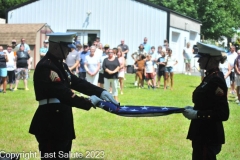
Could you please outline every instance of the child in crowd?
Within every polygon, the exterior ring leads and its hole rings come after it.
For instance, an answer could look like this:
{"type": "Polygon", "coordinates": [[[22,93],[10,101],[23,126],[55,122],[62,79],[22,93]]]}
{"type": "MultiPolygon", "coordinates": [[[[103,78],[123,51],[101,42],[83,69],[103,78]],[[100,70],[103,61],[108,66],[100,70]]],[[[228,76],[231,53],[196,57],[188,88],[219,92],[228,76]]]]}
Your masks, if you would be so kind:
{"type": "MultiPolygon", "coordinates": [[[[161,51],[161,58],[160,56],[157,60],[158,69],[157,74],[157,81],[158,79],[157,84],[157,88],[161,87],[160,86],[160,82],[162,75],[164,79],[165,76],[165,64],[166,66],[165,59],[165,51],[161,51]]],[[[166,82],[164,80],[162,81],[166,82]]],[[[163,85],[166,86],[166,85],[167,84],[163,85]]]]}
{"type": "Polygon", "coordinates": [[[171,88],[169,89],[173,90],[173,86],[174,82],[173,78],[174,76],[174,72],[173,68],[178,62],[176,57],[174,56],[172,56],[172,51],[169,47],[166,51],[167,54],[165,60],[166,65],[165,70],[165,75],[164,90],[166,90],[167,86],[165,84],[166,84],[169,77],[170,77],[171,84],[171,88]]]}
{"type": "Polygon", "coordinates": [[[150,89],[150,85],[153,89],[155,89],[154,82],[154,74],[155,76],[154,67],[154,63],[151,59],[151,55],[147,55],[145,65],[145,75],[147,80],[148,88],[149,89],[150,89]]]}
{"type": "Polygon", "coordinates": [[[138,78],[139,79],[138,84],[139,89],[143,87],[144,79],[144,74],[145,62],[144,58],[145,60],[145,56],[144,55],[140,55],[140,58],[135,62],[134,67],[136,70],[136,74],[138,78]]]}

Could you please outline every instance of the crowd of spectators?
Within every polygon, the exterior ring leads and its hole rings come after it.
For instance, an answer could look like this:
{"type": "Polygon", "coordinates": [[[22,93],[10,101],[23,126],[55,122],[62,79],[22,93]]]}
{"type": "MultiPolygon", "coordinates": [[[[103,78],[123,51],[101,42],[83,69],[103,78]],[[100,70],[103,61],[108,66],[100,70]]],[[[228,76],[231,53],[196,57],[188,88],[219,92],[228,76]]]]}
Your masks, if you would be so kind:
{"type": "Polygon", "coordinates": [[[11,91],[18,90],[18,85],[20,80],[23,80],[24,84],[24,88],[20,88],[24,90],[29,90],[28,87],[28,83],[27,83],[29,76],[29,72],[31,65],[30,66],[31,61],[29,53],[30,53],[30,48],[28,44],[26,43],[24,38],[21,38],[20,42],[18,45],[15,39],[9,44],[7,46],[5,50],[2,45],[1,47],[0,45],[0,80],[1,84],[0,88],[0,92],[4,93],[8,90],[11,91]],[[9,88],[7,89],[7,83],[9,84],[9,88]],[[13,84],[15,84],[14,88],[13,84]]]}
{"type": "MultiPolygon", "coordinates": [[[[102,45],[98,36],[90,47],[88,43],[81,44],[77,36],[73,39],[73,43],[70,51],[65,61],[71,72],[81,78],[86,80],[95,85],[97,85],[108,90],[112,93],[116,100],[118,100],[118,87],[120,90],[120,94],[123,94],[124,86],[125,74],[127,70],[126,60],[128,56],[129,48],[124,39],[121,40],[118,46],[111,48],[109,44],[102,45]]],[[[151,88],[155,89],[160,87],[160,78],[164,76],[164,85],[168,75],[170,75],[171,84],[171,90],[173,83],[173,69],[168,68],[177,64],[177,60],[171,57],[169,45],[166,39],[163,46],[158,46],[157,52],[155,52],[155,47],[149,44],[147,37],[144,37],[143,42],[139,45],[138,50],[132,53],[130,57],[134,60],[134,68],[136,72],[135,81],[134,85],[143,88],[145,79],[149,89],[151,88]]],[[[2,80],[1,92],[6,93],[5,80],[9,83],[9,90],[11,91],[18,90],[18,84],[21,79],[24,83],[24,90],[29,90],[28,87],[27,80],[29,76],[30,62],[30,48],[23,37],[18,45],[14,39],[11,45],[8,45],[6,50],[3,52],[1,62],[0,68],[7,68],[7,76],[1,72],[0,76],[2,80]],[[15,87],[12,86],[15,82],[15,87]]],[[[48,40],[43,40],[43,47],[39,51],[39,56],[41,60],[48,51],[48,40]]],[[[164,89],[168,88],[165,84],[164,89]]],[[[1,46],[0,48],[0,54],[1,52],[1,46]]]]}
{"type": "MultiPolygon", "coordinates": [[[[138,89],[144,88],[144,84],[146,84],[148,89],[155,89],[161,87],[161,77],[163,80],[163,88],[164,90],[168,89],[173,90],[174,82],[174,66],[178,65],[178,60],[172,52],[172,50],[169,46],[168,40],[164,40],[163,45],[159,45],[155,51],[155,46],[151,46],[148,42],[147,37],[144,37],[143,42],[139,45],[137,50],[133,52],[130,56],[127,56],[129,49],[123,38],[118,46],[110,48],[109,44],[102,45],[98,36],[90,47],[90,43],[84,43],[83,45],[78,41],[76,36],[73,42],[73,48],[66,59],[66,63],[69,64],[69,69],[81,78],[85,79],[94,84],[109,91],[113,94],[114,98],[118,101],[118,87],[120,94],[123,94],[124,86],[125,74],[127,70],[126,65],[127,67],[126,60],[129,57],[134,61],[135,82],[133,83],[138,89]],[[71,59],[69,63],[69,59],[71,59]]],[[[237,54],[233,45],[232,45],[228,54],[227,59],[223,65],[222,63],[219,67],[225,76],[226,82],[231,94],[237,94],[236,101],[239,105],[240,96],[239,92],[240,88],[240,49],[237,54]]],[[[192,70],[191,66],[191,62],[194,55],[194,50],[189,41],[183,49],[183,60],[185,64],[185,75],[191,75],[192,70]]],[[[204,69],[201,72],[202,78],[204,75],[204,69]]],[[[46,47],[47,43],[43,46],[46,47]]],[[[42,56],[41,51],[40,54],[42,56]]]]}
{"type": "MultiPolygon", "coordinates": [[[[93,84],[105,89],[109,91],[118,102],[118,87],[120,94],[124,94],[124,86],[125,74],[127,70],[126,58],[129,57],[134,61],[135,81],[133,85],[140,89],[143,88],[145,83],[148,89],[155,89],[161,87],[161,77],[163,80],[163,89],[165,90],[169,88],[173,91],[174,81],[174,66],[178,64],[177,58],[172,54],[172,50],[169,46],[168,41],[164,40],[163,45],[159,45],[155,51],[155,46],[151,46],[148,42],[147,37],[144,37],[143,42],[138,46],[138,50],[135,51],[128,57],[129,47],[122,38],[118,46],[110,48],[109,44],[102,45],[98,36],[91,46],[87,43],[81,44],[76,35],[73,41],[71,49],[65,61],[71,72],[79,77],[88,81],[93,84]]],[[[30,63],[30,46],[26,43],[24,38],[21,38],[20,42],[18,45],[16,40],[12,40],[11,44],[7,45],[6,50],[0,45],[0,82],[1,80],[0,92],[4,93],[8,90],[11,91],[18,91],[19,80],[23,80],[24,86],[23,90],[29,90],[27,81],[29,77],[30,63]],[[9,88],[7,89],[7,84],[9,84],[9,88]]],[[[232,45],[228,54],[227,59],[223,65],[222,63],[219,67],[225,76],[226,82],[231,94],[236,94],[236,102],[239,103],[240,97],[239,93],[240,87],[240,49],[236,54],[235,47],[232,45]]],[[[189,41],[183,49],[183,58],[185,65],[185,75],[191,75],[191,61],[194,51],[189,41]]],[[[48,51],[48,40],[43,40],[43,46],[39,52],[40,60],[48,51]]]]}

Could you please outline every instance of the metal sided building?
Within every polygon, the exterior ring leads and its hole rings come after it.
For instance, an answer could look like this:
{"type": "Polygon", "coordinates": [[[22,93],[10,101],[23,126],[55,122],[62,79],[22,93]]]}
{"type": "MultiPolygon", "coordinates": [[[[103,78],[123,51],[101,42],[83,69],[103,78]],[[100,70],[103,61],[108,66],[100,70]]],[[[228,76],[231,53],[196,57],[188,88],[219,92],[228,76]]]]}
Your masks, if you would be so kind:
{"type": "Polygon", "coordinates": [[[51,29],[55,32],[67,32],[74,31],[78,33],[80,42],[85,43],[92,42],[98,35],[102,44],[109,44],[111,48],[115,47],[120,44],[120,40],[124,39],[129,48],[128,58],[127,61],[128,65],[132,65],[133,61],[131,57],[131,53],[135,52],[143,41],[144,37],[148,37],[148,43],[156,48],[160,45],[163,45],[163,40],[168,39],[170,48],[173,50],[173,54],[178,58],[179,62],[174,71],[181,72],[184,70],[184,65],[182,53],[184,47],[189,40],[192,44],[196,44],[197,41],[200,41],[200,34],[201,22],[197,20],[182,15],[167,8],[150,3],[143,0],[32,0],[16,7],[8,9],[6,20],[8,24],[25,23],[46,23],[50,25],[51,29]]]}

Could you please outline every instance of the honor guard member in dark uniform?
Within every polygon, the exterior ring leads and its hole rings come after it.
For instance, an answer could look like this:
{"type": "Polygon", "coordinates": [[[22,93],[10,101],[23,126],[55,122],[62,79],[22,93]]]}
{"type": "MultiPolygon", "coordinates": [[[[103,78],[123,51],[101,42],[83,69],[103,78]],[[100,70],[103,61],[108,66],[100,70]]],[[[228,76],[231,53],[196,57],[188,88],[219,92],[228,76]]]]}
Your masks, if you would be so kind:
{"type": "Polygon", "coordinates": [[[75,134],[74,130],[72,108],[73,106],[81,109],[88,110],[93,106],[94,106],[101,100],[111,101],[116,104],[118,104],[110,93],[84,80],[77,77],[71,73],[67,65],[63,61],[67,56],[71,47],[72,40],[76,33],[53,33],[49,34],[49,49],[46,55],[40,61],[36,67],[34,75],[34,84],[36,100],[40,103],[32,120],[29,132],[35,136],[39,144],[39,149],[41,152],[41,158],[50,159],[55,158],[60,160],[59,153],[68,153],[71,151],[72,139],[75,139],[75,134]],[[73,93],[71,89],[75,90],[90,96],[89,98],[79,97],[73,93]]]}
{"type": "Polygon", "coordinates": [[[192,158],[194,160],[216,160],[216,156],[221,150],[222,144],[226,143],[225,142],[224,128],[223,127],[222,121],[227,121],[229,117],[229,108],[227,98],[227,86],[224,77],[223,73],[218,69],[219,63],[224,63],[227,57],[224,54],[222,49],[212,45],[202,44],[204,43],[198,43],[198,54],[194,57],[199,57],[198,61],[201,69],[206,70],[206,74],[203,80],[199,86],[195,89],[192,96],[192,100],[194,104],[194,107],[186,107],[183,115],[191,121],[187,138],[192,141],[192,149],[193,147],[192,158]]]}

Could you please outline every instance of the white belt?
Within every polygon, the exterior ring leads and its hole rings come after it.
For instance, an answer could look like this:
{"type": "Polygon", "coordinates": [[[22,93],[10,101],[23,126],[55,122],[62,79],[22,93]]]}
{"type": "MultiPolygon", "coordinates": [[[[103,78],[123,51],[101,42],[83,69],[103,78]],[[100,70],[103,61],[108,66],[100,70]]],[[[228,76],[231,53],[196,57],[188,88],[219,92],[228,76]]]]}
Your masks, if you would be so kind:
{"type": "Polygon", "coordinates": [[[60,103],[60,101],[56,98],[50,98],[48,99],[44,99],[39,101],[39,105],[43,105],[51,103],[60,103]]]}

